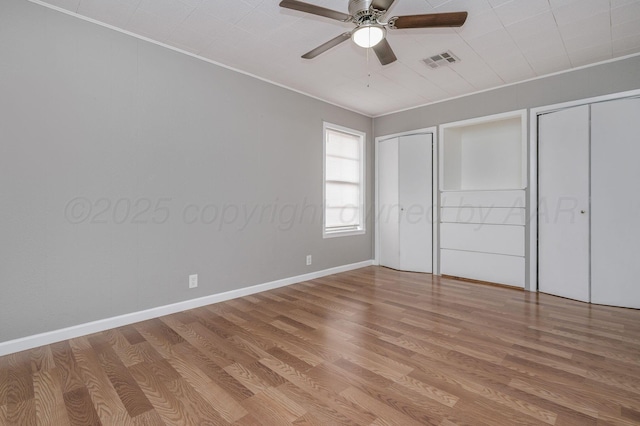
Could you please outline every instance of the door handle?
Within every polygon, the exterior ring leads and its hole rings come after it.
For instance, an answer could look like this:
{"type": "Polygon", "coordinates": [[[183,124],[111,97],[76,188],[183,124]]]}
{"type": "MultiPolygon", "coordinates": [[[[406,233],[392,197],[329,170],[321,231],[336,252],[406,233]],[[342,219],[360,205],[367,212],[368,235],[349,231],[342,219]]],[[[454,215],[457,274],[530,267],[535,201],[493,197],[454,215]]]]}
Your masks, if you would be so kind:
{"type": "Polygon", "coordinates": [[[585,210],[581,210],[580,213],[582,214],[586,214],[586,211],[585,210]]]}

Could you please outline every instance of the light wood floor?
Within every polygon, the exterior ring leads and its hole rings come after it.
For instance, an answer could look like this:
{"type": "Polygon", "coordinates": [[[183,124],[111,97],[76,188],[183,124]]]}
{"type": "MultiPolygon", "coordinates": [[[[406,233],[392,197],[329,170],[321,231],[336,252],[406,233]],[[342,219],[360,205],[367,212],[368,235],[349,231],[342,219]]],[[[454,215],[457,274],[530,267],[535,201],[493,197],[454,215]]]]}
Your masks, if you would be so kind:
{"type": "Polygon", "coordinates": [[[0,358],[0,424],[103,425],[254,424],[279,425],[287,424],[440,425],[635,425],[640,424],[640,311],[590,305],[550,296],[370,267],[67,341],[0,358]]]}

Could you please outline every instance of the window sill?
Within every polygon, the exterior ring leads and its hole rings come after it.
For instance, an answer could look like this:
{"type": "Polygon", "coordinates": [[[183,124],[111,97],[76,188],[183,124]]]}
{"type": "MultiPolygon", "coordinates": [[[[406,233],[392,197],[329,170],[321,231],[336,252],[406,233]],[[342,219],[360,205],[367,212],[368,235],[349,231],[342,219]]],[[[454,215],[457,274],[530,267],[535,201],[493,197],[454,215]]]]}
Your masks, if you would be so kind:
{"type": "Polygon", "coordinates": [[[324,231],[323,232],[323,238],[329,238],[344,237],[349,236],[362,235],[366,233],[366,232],[363,228],[359,230],[337,231],[330,232],[324,231]]]}

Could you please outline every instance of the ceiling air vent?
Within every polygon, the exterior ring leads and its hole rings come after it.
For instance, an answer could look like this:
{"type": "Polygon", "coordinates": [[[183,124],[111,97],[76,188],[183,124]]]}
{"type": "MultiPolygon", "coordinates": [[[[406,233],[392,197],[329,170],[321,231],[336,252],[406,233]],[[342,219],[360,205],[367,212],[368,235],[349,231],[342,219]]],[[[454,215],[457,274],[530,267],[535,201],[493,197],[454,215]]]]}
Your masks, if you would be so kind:
{"type": "Polygon", "coordinates": [[[432,56],[422,60],[428,67],[432,69],[436,69],[441,67],[448,66],[451,64],[456,63],[461,60],[450,51],[446,51],[437,55],[432,56]]]}

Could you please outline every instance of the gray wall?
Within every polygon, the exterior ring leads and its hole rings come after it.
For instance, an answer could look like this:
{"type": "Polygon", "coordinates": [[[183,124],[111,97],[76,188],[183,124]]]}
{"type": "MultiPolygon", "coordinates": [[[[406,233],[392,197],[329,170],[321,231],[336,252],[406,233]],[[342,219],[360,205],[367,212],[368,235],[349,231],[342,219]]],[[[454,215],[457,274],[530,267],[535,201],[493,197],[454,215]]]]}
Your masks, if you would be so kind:
{"type": "Polygon", "coordinates": [[[381,136],[428,127],[455,121],[522,109],[531,108],[636,89],[640,89],[640,55],[625,60],[613,62],[531,81],[459,98],[380,117],[374,118],[375,136],[381,136]]]}
{"type": "MultiPolygon", "coordinates": [[[[321,226],[322,180],[322,120],[367,132],[369,147],[373,146],[371,119],[196,59],[48,9],[22,0],[1,0],[0,11],[0,342],[56,329],[373,258],[371,221],[364,236],[323,239],[321,226]],[[199,273],[199,288],[189,291],[186,280],[191,273],[199,273]],[[313,254],[313,266],[304,266],[306,254],[313,254]],[[204,220],[197,220],[196,210],[205,210],[204,220]],[[252,217],[246,224],[245,212],[252,217]]],[[[373,163],[370,155],[367,166],[369,207],[373,198],[373,163]]]]}

